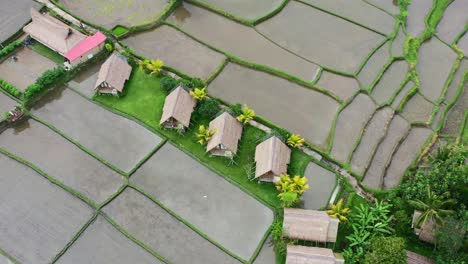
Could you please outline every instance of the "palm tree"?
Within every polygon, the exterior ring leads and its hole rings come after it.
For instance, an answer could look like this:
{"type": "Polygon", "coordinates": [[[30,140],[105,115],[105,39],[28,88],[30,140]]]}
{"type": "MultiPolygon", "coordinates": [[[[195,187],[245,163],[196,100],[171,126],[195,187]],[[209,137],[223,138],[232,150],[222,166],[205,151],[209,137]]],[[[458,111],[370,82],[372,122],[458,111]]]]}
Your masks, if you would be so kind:
{"type": "Polygon", "coordinates": [[[238,121],[245,125],[251,121],[255,116],[255,111],[247,107],[249,106],[245,105],[244,106],[242,109],[242,114],[240,114],[237,118],[238,121]]]}
{"type": "Polygon", "coordinates": [[[335,204],[330,204],[330,209],[325,212],[330,216],[330,217],[338,219],[341,222],[347,222],[349,221],[347,217],[345,215],[349,213],[351,211],[350,208],[343,208],[344,206],[344,199],[342,198],[335,204]]]}
{"type": "Polygon", "coordinates": [[[455,211],[446,208],[456,204],[456,199],[444,199],[449,196],[448,192],[438,195],[430,190],[430,185],[427,188],[427,196],[424,202],[419,199],[415,200],[410,200],[409,203],[417,210],[423,211],[416,221],[416,226],[422,227],[428,220],[432,220],[440,224],[444,217],[451,215],[455,213],[455,211]]]}

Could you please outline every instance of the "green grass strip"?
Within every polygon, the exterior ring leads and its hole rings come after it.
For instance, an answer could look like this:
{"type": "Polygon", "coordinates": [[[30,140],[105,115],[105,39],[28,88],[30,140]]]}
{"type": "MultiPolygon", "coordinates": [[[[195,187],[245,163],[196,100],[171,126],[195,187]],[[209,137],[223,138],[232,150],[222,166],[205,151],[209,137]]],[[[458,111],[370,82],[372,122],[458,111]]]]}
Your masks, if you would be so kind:
{"type": "Polygon", "coordinates": [[[147,193],[142,189],[137,186],[132,184],[133,183],[129,183],[129,187],[137,191],[155,203],[164,210],[186,226],[194,231],[202,237],[223,251],[227,254],[243,263],[247,263],[247,261],[238,256],[217,242],[212,239],[196,227],[171,210],[163,204],[158,200],[147,193]]]}
{"type": "Polygon", "coordinates": [[[271,12],[258,19],[253,22],[254,27],[255,26],[273,17],[284,9],[290,1],[291,0],[284,0],[282,3],[271,12]]]}
{"type": "Polygon", "coordinates": [[[219,75],[228,64],[229,63],[229,59],[226,57],[224,61],[217,67],[205,81],[207,87],[218,75],[219,75]]]}
{"type": "Polygon", "coordinates": [[[84,195],[77,191],[66,185],[62,182],[50,176],[38,167],[32,163],[2,148],[0,148],[0,153],[1,153],[18,162],[30,168],[40,175],[42,176],[53,184],[63,189],[72,195],[78,198],[93,208],[98,208],[98,205],[93,201],[84,195]]]}
{"type": "MultiPolygon", "coordinates": [[[[22,264],[12,256],[10,255],[5,251],[0,248],[0,257],[2,257],[2,256],[8,259],[8,261],[12,262],[14,264],[22,264]]],[[[10,263],[5,263],[8,264],[10,263]]]]}
{"type": "Polygon", "coordinates": [[[380,43],[368,54],[364,60],[359,66],[357,70],[351,77],[357,77],[361,72],[365,66],[374,54],[390,40],[387,39],[385,39],[380,43]]]}
{"type": "Polygon", "coordinates": [[[104,213],[105,212],[100,211],[100,215],[102,216],[115,228],[126,237],[135,243],[143,249],[159,260],[164,263],[170,263],[170,262],[158,253],[153,250],[129,233],[112,219],[104,213]]]}
{"type": "Polygon", "coordinates": [[[162,138],[161,142],[152,150],[139,162],[137,164],[128,174],[128,179],[132,175],[148,160],[161,148],[164,146],[167,141],[167,139],[166,138],[162,138]]]}
{"type": "Polygon", "coordinates": [[[452,108],[458,101],[462,95],[463,94],[464,86],[465,83],[468,82],[468,72],[465,72],[465,73],[458,87],[456,95],[452,102],[448,102],[448,103],[441,117],[439,124],[435,130],[435,131],[439,133],[442,130],[443,126],[445,123],[448,116],[448,114],[452,108]]]}
{"type": "Polygon", "coordinates": [[[93,215],[90,220],[87,221],[73,237],[71,241],[69,241],[61,251],[52,259],[51,263],[54,263],[58,261],[60,257],[62,257],[66,252],[80,237],[85,231],[96,219],[98,215],[98,214],[97,210],[93,215]]]}

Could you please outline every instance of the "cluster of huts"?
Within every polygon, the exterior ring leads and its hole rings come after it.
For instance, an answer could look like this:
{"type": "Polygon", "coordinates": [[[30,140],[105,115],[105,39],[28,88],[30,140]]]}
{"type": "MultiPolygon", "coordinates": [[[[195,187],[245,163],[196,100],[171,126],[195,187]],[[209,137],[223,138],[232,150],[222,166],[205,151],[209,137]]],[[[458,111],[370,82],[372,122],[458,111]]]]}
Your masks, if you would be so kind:
{"type": "MultiPolygon", "coordinates": [[[[42,14],[34,9],[31,9],[31,15],[32,21],[22,29],[29,36],[64,57],[64,62],[65,68],[70,68],[79,64],[91,58],[104,48],[106,37],[102,32],[96,32],[93,36],[88,36],[48,14],[42,14]]],[[[123,90],[126,81],[129,79],[132,69],[125,57],[115,52],[102,64],[95,87],[95,90],[100,93],[106,93],[116,95],[120,94],[123,90]]]]}
{"type": "MultiPolygon", "coordinates": [[[[256,167],[255,178],[261,181],[273,182],[277,180],[281,174],[287,173],[287,168],[290,161],[291,149],[277,137],[273,136],[263,142],[256,147],[255,157],[256,167]]],[[[213,155],[218,156],[233,157],[237,154],[239,140],[241,139],[243,128],[242,124],[233,116],[227,112],[224,112],[209,123],[209,129],[216,132],[209,141],[207,145],[206,151],[213,155]]],[[[179,86],[167,96],[164,104],[162,117],[159,124],[169,129],[184,128],[189,128],[191,115],[196,105],[196,101],[192,97],[182,86],[179,86]]]]}
{"type": "MultiPolygon", "coordinates": [[[[322,211],[309,210],[289,208],[284,209],[283,231],[283,235],[291,239],[302,241],[307,241],[323,243],[335,243],[337,238],[339,223],[338,219],[330,217],[326,212],[322,211]]],[[[327,248],[314,247],[294,245],[288,245],[286,261],[287,264],[313,264],[317,263],[324,264],[333,264],[344,263],[343,257],[339,254],[335,254],[331,249],[327,248]]]]}

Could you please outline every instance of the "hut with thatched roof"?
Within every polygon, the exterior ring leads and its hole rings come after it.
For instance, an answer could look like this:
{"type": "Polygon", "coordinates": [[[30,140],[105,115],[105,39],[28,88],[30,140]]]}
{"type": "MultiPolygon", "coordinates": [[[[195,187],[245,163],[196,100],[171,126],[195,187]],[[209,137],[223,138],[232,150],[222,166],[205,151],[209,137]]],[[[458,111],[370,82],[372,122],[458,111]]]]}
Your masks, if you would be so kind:
{"type": "Polygon", "coordinates": [[[410,264],[433,264],[436,263],[432,260],[426,257],[410,251],[406,251],[407,257],[407,263],[410,264]]]}
{"type": "Polygon", "coordinates": [[[179,85],[176,89],[175,89],[166,97],[163,109],[163,113],[160,120],[160,124],[167,128],[171,129],[180,128],[188,128],[190,124],[191,115],[196,105],[196,101],[192,97],[183,87],[179,85]]]}
{"type": "Polygon", "coordinates": [[[124,88],[125,83],[129,78],[132,71],[132,67],[128,63],[126,58],[115,51],[101,66],[95,86],[95,90],[96,90],[100,93],[112,94],[116,96],[122,92],[124,88]]]}
{"type": "Polygon", "coordinates": [[[32,22],[27,25],[23,28],[23,31],[39,42],[63,56],[64,56],[78,44],[87,38],[87,36],[67,25],[48,14],[42,14],[32,8],[30,9],[32,22]]]}
{"type": "Polygon", "coordinates": [[[284,210],[283,231],[284,235],[292,239],[321,242],[336,242],[339,223],[339,220],[331,217],[327,213],[323,211],[308,210],[291,208],[285,208],[284,210]]]}
{"type": "Polygon", "coordinates": [[[255,178],[261,181],[272,182],[278,180],[280,175],[287,173],[287,168],[290,161],[291,150],[276,136],[273,136],[268,139],[258,145],[257,145],[255,153],[256,171],[255,178]]]}
{"type": "Polygon", "coordinates": [[[326,248],[312,247],[292,245],[287,245],[287,251],[286,264],[339,264],[344,263],[344,260],[340,254],[336,254],[330,249],[326,248]]]}
{"type": "Polygon", "coordinates": [[[417,225],[417,221],[421,215],[423,213],[419,211],[414,211],[413,217],[412,220],[412,228],[413,228],[416,235],[418,235],[419,239],[426,242],[431,243],[435,243],[435,229],[436,225],[433,219],[429,219],[421,225],[419,226],[417,225]]]}
{"type": "Polygon", "coordinates": [[[237,153],[238,143],[242,135],[243,126],[237,119],[225,111],[224,113],[219,116],[210,122],[209,129],[217,132],[211,137],[211,138],[207,145],[206,151],[211,153],[212,155],[229,157],[231,158],[237,153]]]}

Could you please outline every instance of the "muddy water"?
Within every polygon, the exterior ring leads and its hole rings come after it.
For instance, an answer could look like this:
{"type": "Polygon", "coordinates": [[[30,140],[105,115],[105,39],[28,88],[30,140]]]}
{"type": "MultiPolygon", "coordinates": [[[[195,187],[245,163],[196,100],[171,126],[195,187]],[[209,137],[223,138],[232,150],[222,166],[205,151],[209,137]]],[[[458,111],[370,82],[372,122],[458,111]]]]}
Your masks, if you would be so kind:
{"type": "Polygon", "coordinates": [[[372,29],[386,35],[388,35],[393,32],[395,21],[392,16],[381,10],[361,0],[336,0],[332,1],[328,0],[302,0],[304,2],[319,8],[325,10],[343,17],[372,29]]]}
{"type": "Polygon", "coordinates": [[[101,66],[101,63],[97,63],[89,67],[82,71],[77,75],[76,75],[72,81],[70,81],[68,85],[87,97],[90,98],[94,95],[96,82],[98,78],[99,71],[101,66]]]}
{"type": "Polygon", "coordinates": [[[434,102],[438,100],[444,88],[444,85],[448,77],[457,57],[456,53],[450,48],[436,38],[433,38],[420,45],[417,68],[420,81],[420,91],[425,97],[434,102]]]}
{"type": "Polygon", "coordinates": [[[304,175],[307,179],[310,185],[310,189],[302,196],[303,201],[303,205],[305,209],[317,210],[323,207],[328,205],[329,198],[336,184],[336,174],[320,166],[313,162],[310,162],[305,171],[304,175]]]}
{"type": "Polygon", "coordinates": [[[399,14],[400,10],[399,11],[398,0],[364,0],[364,1],[369,3],[382,9],[392,14],[399,14]]]}
{"type": "Polygon", "coordinates": [[[425,18],[432,8],[433,2],[432,0],[418,0],[416,1],[412,1],[408,8],[407,29],[408,33],[413,37],[417,37],[424,32],[425,28],[425,18]]]}
{"type": "Polygon", "coordinates": [[[298,2],[291,1],[279,14],[257,26],[258,30],[281,46],[320,65],[351,73],[356,71],[361,63],[371,50],[378,46],[385,38],[381,35],[319,10],[298,2]]]}
{"type": "Polygon", "coordinates": [[[168,22],[174,23],[184,31],[212,46],[247,61],[265,65],[273,68],[281,70],[306,80],[313,80],[317,72],[318,66],[299,57],[279,47],[260,35],[253,29],[237,23],[198,7],[185,3],[176,9],[174,13],[168,18],[168,22]]]}
{"type": "Polygon", "coordinates": [[[452,2],[446,10],[442,19],[439,24],[437,28],[438,36],[439,36],[448,43],[452,43],[455,38],[458,34],[462,32],[468,20],[468,1],[464,0],[457,0],[452,2]]]}
{"type": "Polygon", "coordinates": [[[73,91],[69,89],[63,89],[61,93],[57,93],[56,97],[49,96],[47,101],[42,101],[32,109],[33,114],[54,126],[72,139],[78,142],[97,155],[107,161],[124,171],[128,172],[145,157],[160,143],[161,139],[157,136],[138,124],[132,121],[108,111],[84,98],[73,91]]]}
{"type": "Polygon", "coordinates": [[[6,112],[13,110],[13,108],[19,104],[8,96],[0,92],[0,119],[4,118],[2,117],[3,113],[6,112]]]}
{"type": "Polygon", "coordinates": [[[0,63],[0,78],[10,83],[20,90],[25,91],[28,86],[34,83],[36,79],[42,75],[46,70],[52,69],[57,66],[55,63],[47,58],[40,55],[29,48],[22,48],[0,63]],[[13,55],[17,57],[17,62],[12,59],[13,55]]]}
{"type": "Polygon", "coordinates": [[[247,19],[256,19],[266,15],[275,10],[284,0],[262,0],[258,1],[246,0],[238,0],[234,1],[230,0],[202,0],[199,2],[204,2],[216,7],[224,10],[233,15],[247,19]]]}
{"type": "Polygon", "coordinates": [[[187,36],[183,33],[169,26],[162,26],[156,29],[135,35],[125,39],[124,43],[130,47],[139,54],[152,59],[162,59],[165,64],[180,70],[192,76],[198,77],[206,80],[221,64],[224,60],[225,56],[212,50],[204,45],[187,36]]]}
{"type": "Polygon", "coordinates": [[[59,187],[53,184],[30,168],[0,153],[0,201],[1,234],[0,239],[0,248],[22,263],[49,263],[72,239],[75,235],[92,216],[94,210],[83,202],[59,187]]]}
{"type": "Polygon", "coordinates": [[[121,25],[129,27],[148,23],[154,21],[159,15],[164,8],[168,1],[162,0],[123,0],[115,1],[93,0],[61,0],[60,3],[72,13],[85,20],[102,26],[111,29],[117,25],[121,25]]]}
{"type": "Polygon", "coordinates": [[[95,202],[100,203],[111,196],[123,183],[123,177],[118,174],[87,154],[71,143],[45,126],[33,120],[24,121],[21,125],[8,129],[0,135],[0,147],[32,163],[50,176],[79,192],[95,202]],[[47,155],[43,155],[46,151],[47,155]]]}
{"type": "Polygon", "coordinates": [[[30,8],[33,8],[37,10],[41,8],[40,4],[30,0],[16,0],[12,1],[2,0],[0,3],[0,43],[4,41],[11,36],[21,28],[30,18],[30,8]]]}
{"type": "Polygon", "coordinates": [[[239,103],[246,104],[255,110],[257,114],[294,133],[298,133],[305,137],[308,141],[319,146],[326,146],[333,120],[339,106],[338,102],[323,94],[271,75],[253,70],[234,64],[228,64],[219,76],[209,85],[208,90],[209,94],[224,99],[230,103],[239,103]]]}

